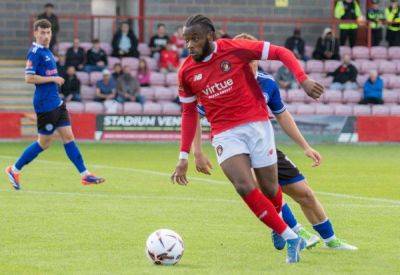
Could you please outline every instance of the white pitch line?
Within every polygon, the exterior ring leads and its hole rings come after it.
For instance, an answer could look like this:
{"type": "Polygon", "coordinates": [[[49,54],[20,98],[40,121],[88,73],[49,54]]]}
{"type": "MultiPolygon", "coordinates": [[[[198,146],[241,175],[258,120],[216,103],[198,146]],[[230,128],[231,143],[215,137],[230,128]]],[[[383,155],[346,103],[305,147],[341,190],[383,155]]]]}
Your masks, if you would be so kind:
{"type": "MultiPolygon", "coordinates": [[[[388,203],[396,205],[400,205],[400,200],[396,200],[383,198],[369,197],[358,196],[345,194],[328,192],[319,191],[315,191],[316,194],[341,198],[348,199],[353,199],[369,201],[384,203],[388,203]]],[[[123,167],[117,167],[106,165],[101,165],[95,164],[89,166],[102,169],[111,169],[115,170],[135,172],[140,173],[160,176],[169,178],[171,174],[152,170],[123,167]]],[[[189,177],[191,179],[198,182],[202,182],[214,184],[223,184],[225,185],[229,183],[226,181],[208,179],[196,177],[189,177]]],[[[37,162],[53,164],[57,164],[65,166],[66,162],[55,161],[43,160],[34,160],[37,162]]],[[[16,157],[4,155],[0,155],[0,158],[7,159],[15,159],[16,157]]]]}

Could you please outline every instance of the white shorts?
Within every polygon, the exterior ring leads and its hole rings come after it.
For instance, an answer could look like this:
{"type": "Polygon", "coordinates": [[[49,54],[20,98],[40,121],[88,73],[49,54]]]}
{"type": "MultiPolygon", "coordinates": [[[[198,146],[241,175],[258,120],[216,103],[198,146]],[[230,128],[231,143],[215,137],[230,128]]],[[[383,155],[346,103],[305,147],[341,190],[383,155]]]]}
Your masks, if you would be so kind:
{"type": "Polygon", "coordinates": [[[216,151],[218,163],[220,164],[230,157],[241,154],[249,154],[251,161],[251,166],[254,168],[259,168],[269,166],[275,164],[277,161],[277,156],[276,152],[273,128],[270,121],[259,121],[241,125],[218,134],[213,137],[212,144],[216,151]]]}

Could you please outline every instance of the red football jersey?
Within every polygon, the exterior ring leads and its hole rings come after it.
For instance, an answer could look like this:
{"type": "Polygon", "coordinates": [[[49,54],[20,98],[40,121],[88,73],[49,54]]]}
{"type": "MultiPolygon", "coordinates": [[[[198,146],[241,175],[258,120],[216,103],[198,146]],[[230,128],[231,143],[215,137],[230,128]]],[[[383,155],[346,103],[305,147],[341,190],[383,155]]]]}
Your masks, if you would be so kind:
{"type": "Polygon", "coordinates": [[[255,77],[249,65],[252,60],[267,59],[270,45],[269,42],[245,40],[237,40],[221,39],[215,42],[215,51],[207,58],[201,62],[195,62],[190,56],[186,59],[179,71],[179,96],[182,103],[188,103],[196,101],[200,102],[204,106],[207,118],[211,125],[212,134],[214,135],[242,124],[257,121],[268,120],[268,112],[266,108],[264,97],[255,77]]]}

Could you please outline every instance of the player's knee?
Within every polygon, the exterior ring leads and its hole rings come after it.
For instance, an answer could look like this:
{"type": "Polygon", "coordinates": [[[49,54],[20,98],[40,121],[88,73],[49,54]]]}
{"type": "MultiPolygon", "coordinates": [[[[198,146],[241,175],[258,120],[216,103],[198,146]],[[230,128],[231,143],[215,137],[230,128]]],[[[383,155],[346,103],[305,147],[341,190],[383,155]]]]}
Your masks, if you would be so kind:
{"type": "Polygon", "coordinates": [[[43,150],[45,150],[49,148],[51,144],[51,140],[40,140],[38,141],[40,146],[43,150]]]}
{"type": "Polygon", "coordinates": [[[250,183],[244,180],[239,179],[235,181],[234,180],[233,184],[238,194],[243,197],[244,196],[251,192],[254,188],[254,186],[250,183]]]}
{"type": "Polygon", "coordinates": [[[277,194],[278,190],[278,184],[276,183],[272,183],[270,182],[266,184],[260,184],[260,187],[262,191],[264,194],[265,195],[269,197],[273,197],[277,194]]]}
{"type": "Polygon", "coordinates": [[[300,204],[303,206],[313,208],[316,202],[316,199],[314,193],[311,189],[306,189],[302,194],[300,200],[300,204]]]}
{"type": "Polygon", "coordinates": [[[74,136],[72,135],[67,135],[62,138],[64,143],[64,144],[74,141],[74,136]]]}

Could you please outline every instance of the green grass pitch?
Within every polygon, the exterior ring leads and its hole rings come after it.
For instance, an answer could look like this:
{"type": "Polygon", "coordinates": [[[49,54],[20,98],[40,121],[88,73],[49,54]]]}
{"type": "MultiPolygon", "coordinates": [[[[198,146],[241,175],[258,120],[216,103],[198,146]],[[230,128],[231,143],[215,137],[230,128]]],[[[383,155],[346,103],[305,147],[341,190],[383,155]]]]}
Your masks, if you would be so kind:
{"type": "MultiPolygon", "coordinates": [[[[325,207],[333,223],[338,236],[359,247],[357,252],[329,251],[320,246],[302,253],[301,263],[294,265],[285,264],[285,251],[275,251],[271,243],[269,230],[251,214],[217,166],[211,146],[206,147],[215,167],[212,176],[205,176],[195,173],[191,161],[189,177],[191,181],[187,187],[170,184],[169,175],[177,162],[178,144],[115,144],[83,143],[80,147],[90,170],[107,178],[106,184],[98,186],[82,186],[78,175],[66,156],[60,143],[55,143],[49,150],[41,154],[39,158],[24,169],[22,177],[23,190],[17,192],[11,189],[4,172],[0,178],[0,274],[269,274],[399,274],[400,270],[400,152],[399,145],[323,145],[315,147],[324,155],[323,167],[311,168],[311,162],[294,146],[281,147],[302,170],[325,207]],[[184,238],[185,252],[180,263],[172,267],[155,266],[150,264],[144,253],[145,240],[150,233],[159,228],[169,228],[175,230],[184,238]]],[[[4,168],[17,157],[28,143],[0,143],[0,167],[4,168]]],[[[312,230],[295,203],[287,199],[303,225],[312,230]]]]}

